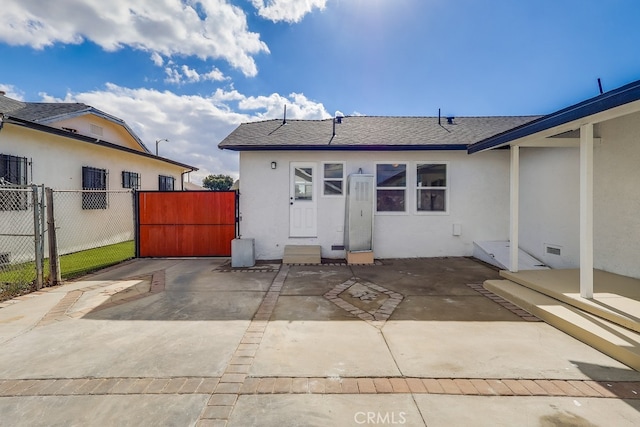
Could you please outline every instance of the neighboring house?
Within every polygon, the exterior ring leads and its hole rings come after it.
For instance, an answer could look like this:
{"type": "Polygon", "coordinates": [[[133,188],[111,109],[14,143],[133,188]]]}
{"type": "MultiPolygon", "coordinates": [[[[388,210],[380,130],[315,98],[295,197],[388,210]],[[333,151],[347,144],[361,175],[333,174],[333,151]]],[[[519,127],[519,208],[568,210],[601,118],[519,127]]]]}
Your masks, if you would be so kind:
{"type": "Polygon", "coordinates": [[[107,190],[119,190],[132,188],[144,190],[181,190],[184,175],[198,168],[172,160],[153,155],[123,120],[81,103],[43,103],[21,102],[7,97],[0,91],[0,147],[1,163],[6,168],[23,171],[18,175],[13,174],[12,183],[21,185],[29,183],[42,184],[58,190],[100,189],[107,190]]]}
{"type": "MultiPolygon", "coordinates": [[[[197,168],[172,160],[153,155],[123,120],[81,103],[37,103],[17,101],[0,92],[0,178],[3,186],[35,184],[58,190],[58,199],[54,204],[60,230],[58,245],[62,254],[133,239],[133,198],[125,191],[138,190],[153,190],[174,191],[183,189],[184,176],[197,168]],[[83,194],[79,190],[93,190],[83,194]],[[76,193],[60,192],[72,190],[76,193]]],[[[29,225],[27,198],[21,195],[24,202],[16,204],[16,193],[10,193],[4,188],[0,202],[0,234],[11,235],[16,231],[3,230],[18,221],[29,225]]],[[[33,259],[33,255],[19,250],[14,238],[5,238],[0,248],[0,254],[10,254],[11,262],[33,259]]]]}
{"type": "Polygon", "coordinates": [[[375,207],[373,249],[377,258],[457,256],[470,255],[476,240],[507,239],[509,234],[509,151],[495,150],[473,156],[467,154],[467,145],[534,120],[538,117],[380,117],[358,116],[324,120],[274,120],[242,124],[220,143],[219,148],[240,151],[240,232],[243,237],[255,239],[256,258],[261,259],[281,259],[285,245],[321,245],[322,256],[328,258],[344,258],[345,197],[348,175],[360,173],[375,175],[375,207]]]}

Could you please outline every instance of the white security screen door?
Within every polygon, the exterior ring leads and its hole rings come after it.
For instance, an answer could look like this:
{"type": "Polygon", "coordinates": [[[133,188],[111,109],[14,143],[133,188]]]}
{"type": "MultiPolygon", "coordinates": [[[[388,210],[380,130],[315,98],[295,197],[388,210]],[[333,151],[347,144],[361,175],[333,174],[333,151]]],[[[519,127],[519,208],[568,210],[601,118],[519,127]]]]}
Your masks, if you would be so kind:
{"type": "Polygon", "coordinates": [[[316,165],[312,163],[291,163],[290,170],[290,237],[317,237],[317,212],[316,189],[316,165]]]}

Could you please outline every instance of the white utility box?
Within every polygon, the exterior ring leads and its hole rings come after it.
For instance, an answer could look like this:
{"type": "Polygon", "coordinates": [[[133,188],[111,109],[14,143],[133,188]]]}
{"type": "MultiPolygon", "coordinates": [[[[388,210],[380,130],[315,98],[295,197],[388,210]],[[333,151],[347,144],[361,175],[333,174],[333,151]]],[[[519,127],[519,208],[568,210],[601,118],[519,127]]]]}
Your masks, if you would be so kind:
{"type": "Polygon", "coordinates": [[[255,243],[253,238],[238,238],[232,240],[231,251],[232,252],[231,263],[231,267],[253,267],[255,264],[255,243]]]}

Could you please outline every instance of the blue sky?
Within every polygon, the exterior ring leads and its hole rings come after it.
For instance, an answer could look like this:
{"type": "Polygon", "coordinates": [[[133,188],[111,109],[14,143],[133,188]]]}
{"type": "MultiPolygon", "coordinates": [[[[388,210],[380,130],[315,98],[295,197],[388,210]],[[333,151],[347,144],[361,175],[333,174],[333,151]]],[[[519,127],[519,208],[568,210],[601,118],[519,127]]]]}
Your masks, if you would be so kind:
{"type": "Polygon", "coordinates": [[[237,154],[218,150],[216,145],[241,122],[281,117],[286,103],[288,118],[315,119],[331,117],[334,113],[397,116],[436,116],[440,107],[444,115],[465,116],[546,114],[598,94],[597,77],[602,79],[605,92],[640,78],[640,2],[634,0],[351,0],[100,0],[4,0],[0,12],[0,87],[9,96],[27,101],[83,102],[124,119],[152,150],[156,139],[169,138],[159,146],[161,155],[199,167],[201,171],[192,175],[194,183],[213,172],[238,176],[237,154]]]}

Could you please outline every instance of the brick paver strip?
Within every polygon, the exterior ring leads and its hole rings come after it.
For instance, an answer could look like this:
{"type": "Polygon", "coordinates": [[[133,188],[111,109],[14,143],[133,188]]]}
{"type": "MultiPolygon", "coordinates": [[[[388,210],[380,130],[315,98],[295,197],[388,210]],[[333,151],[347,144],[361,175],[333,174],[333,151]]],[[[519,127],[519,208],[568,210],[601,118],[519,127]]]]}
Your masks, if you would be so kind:
{"type": "Polygon", "coordinates": [[[406,382],[409,388],[412,393],[425,393],[428,391],[427,390],[421,379],[417,378],[408,378],[407,377],[406,382]]]}
{"type": "Polygon", "coordinates": [[[358,378],[357,382],[360,393],[376,393],[376,389],[373,380],[369,378],[358,378]]]}
{"type": "Polygon", "coordinates": [[[336,378],[330,378],[326,380],[325,381],[325,393],[330,394],[335,394],[342,393],[342,386],[340,380],[336,378]]]}
{"type": "Polygon", "coordinates": [[[574,380],[570,380],[569,383],[570,384],[576,388],[587,397],[601,397],[602,395],[591,387],[583,382],[584,381],[574,380]]]}
{"type": "Polygon", "coordinates": [[[228,365],[226,369],[225,370],[225,374],[241,374],[245,375],[249,372],[251,365],[228,365]]]}
{"type": "Polygon", "coordinates": [[[46,379],[44,380],[40,380],[32,386],[20,393],[20,395],[30,395],[28,396],[42,395],[43,390],[44,390],[51,386],[56,380],[52,379],[46,379]]]}
{"type": "Polygon", "coordinates": [[[309,392],[308,379],[306,378],[294,378],[292,379],[291,388],[291,392],[294,393],[305,393],[305,394],[309,392]]]}
{"type": "Polygon", "coordinates": [[[492,389],[499,395],[504,396],[510,396],[516,394],[503,382],[504,381],[491,379],[492,380],[487,380],[487,382],[492,389]]]}
{"type": "Polygon", "coordinates": [[[426,388],[428,393],[435,394],[440,394],[444,393],[444,390],[441,385],[438,381],[437,379],[422,379],[423,383],[426,388]]]}
{"type": "Polygon", "coordinates": [[[154,379],[149,385],[146,390],[146,393],[153,394],[161,393],[162,391],[166,386],[169,382],[169,379],[154,379]]]}
{"type": "Polygon", "coordinates": [[[389,393],[393,392],[393,389],[389,380],[390,379],[384,378],[374,378],[374,383],[377,393],[389,393]]]}
{"type": "Polygon", "coordinates": [[[308,382],[309,392],[312,393],[317,393],[321,394],[325,392],[325,379],[323,378],[309,378],[308,382]]]}
{"type": "Polygon", "coordinates": [[[555,396],[562,396],[566,393],[560,388],[551,380],[534,380],[535,383],[540,386],[544,390],[546,395],[555,396]]]}
{"type": "Polygon", "coordinates": [[[341,387],[342,385],[342,393],[349,394],[358,394],[358,384],[357,379],[353,378],[344,378],[343,377],[341,387]]]}
{"type": "Polygon", "coordinates": [[[238,396],[235,394],[213,394],[206,405],[211,406],[230,406],[234,405],[236,401],[238,396]]]}
{"type": "Polygon", "coordinates": [[[11,390],[11,389],[18,385],[21,381],[22,380],[6,380],[0,387],[0,395],[11,395],[9,394],[11,390]]]}
{"type": "Polygon", "coordinates": [[[291,389],[292,378],[282,377],[281,378],[277,378],[274,384],[273,391],[275,393],[282,394],[286,394],[290,393],[291,389]]]}
{"type": "Polygon", "coordinates": [[[512,390],[514,395],[531,395],[531,394],[527,389],[519,380],[510,379],[506,379],[501,381],[512,390]]]}
{"type": "Polygon", "coordinates": [[[454,382],[464,395],[476,395],[480,394],[479,392],[471,382],[470,380],[466,379],[454,379],[454,382]]]}
{"type": "Polygon", "coordinates": [[[446,394],[462,394],[462,392],[453,379],[439,379],[438,382],[441,386],[446,394]]]}
{"type": "Polygon", "coordinates": [[[565,395],[570,396],[579,397],[586,396],[581,391],[572,385],[568,381],[562,380],[551,380],[552,384],[558,387],[565,395]]]}
{"type": "Polygon", "coordinates": [[[162,391],[163,394],[177,394],[178,392],[181,388],[186,382],[186,378],[171,378],[165,387],[162,391]]]}
{"type": "Polygon", "coordinates": [[[532,380],[526,379],[522,379],[524,380],[519,380],[520,384],[524,386],[532,395],[537,396],[543,396],[548,395],[544,388],[543,388],[538,384],[532,380]]]}
{"type": "Polygon", "coordinates": [[[617,383],[612,383],[610,390],[613,394],[619,398],[628,399],[640,399],[640,388],[638,383],[619,382],[617,383]]]}
{"type": "Polygon", "coordinates": [[[130,394],[143,394],[149,385],[152,383],[153,379],[151,378],[138,378],[134,383],[128,390],[129,395],[130,394]]]}
{"type": "Polygon", "coordinates": [[[410,391],[409,387],[406,380],[403,378],[390,378],[389,380],[391,384],[394,393],[409,393],[410,391]]]}
{"type": "Polygon", "coordinates": [[[238,394],[242,386],[242,383],[219,383],[216,388],[214,392],[214,393],[227,394],[238,394]]]}
{"type": "Polygon", "coordinates": [[[86,379],[73,379],[68,383],[64,386],[57,390],[56,395],[74,395],[78,393],[78,389],[82,387],[88,380],[86,379]]]}
{"type": "Polygon", "coordinates": [[[55,395],[57,392],[59,390],[73,380],[67,379],[58,379],[52,384],[44,389],[40,390],[41,395],[55,395]]]}
{"type": "Polygon", "coordinates": [[[259,384],[258,384],[256,392],[259,393],[272,393],[274,388],[275,382],[275,378],[262,378],[259,384]]]}
{"type": "Polygon", "coordinates": [[[496,395],[498,394],[485,379],[471,379],[470,381],[471,383],[478,391],[480,395],[496,395]]]}
{"type": "Polygon", "coordinates": [[[110,391],[110,394],[127,394],[129,389],[134,385],[137,380],[138,379],[132,378],[125,378],[120,380],[116,386],[110,391]]]}
{"type": "Polygon", "coordinates": [[[219,382],[219,378],[204,378],[196,391],[196,393],[201,394],[210,394],[214,392],[219,382]]]}
{"type": "Polygon", "coordinates": [[[196,391],[203,379],[201,378],[188,378],[178,392],[180,394],[192,394],[196,391]]]}
{"type": "Polygon", "coordinates": [[[611,389],[611,382],[599,382],[588,380],[583,383],[592,388],[605,397],[617,397],[611,389]]]}
{"type": "Polygon", "coordinates": [[[30,379],[26,379],[28,380],[23,380],[19,382],[16,386],[10,389],[10,393],[15,396],[20,395],[24,395],[24,393],[34,386],[38,384],[38,380],[30,379]]]}
{"type": "Polygon", "coordinates": [[[260,379],[258,378],[246,378],[240,390],[241,395],[242,394],[252,394],[256,393],[259,382],[260,384],[260,379]]]}

